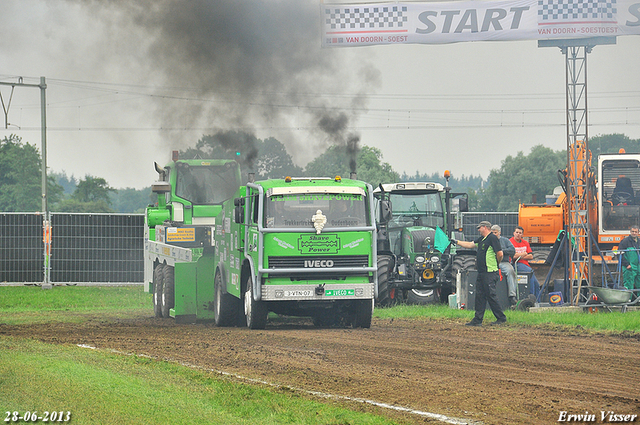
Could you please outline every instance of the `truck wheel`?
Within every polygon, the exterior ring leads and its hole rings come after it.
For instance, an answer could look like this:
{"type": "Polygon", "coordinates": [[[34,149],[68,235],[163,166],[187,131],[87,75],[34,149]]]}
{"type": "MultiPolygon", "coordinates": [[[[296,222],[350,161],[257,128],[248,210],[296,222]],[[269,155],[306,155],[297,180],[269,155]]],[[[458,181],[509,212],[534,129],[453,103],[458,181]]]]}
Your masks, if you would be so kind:
{"type": "Polygon", "coordinates": [[[174,288],[175,287],[174,280],[174,267],[169,266],[165,265],[163,269],[164,272],[162,294],[162,305],[161,307],[162,317],[166,318],[170,318],[170,309],[174,308],[174,303],[175,299],[174,288]]]}
{"type": "Polygon", "coordinates": [[[215,289],[214,310],[214,319],[216,326],[223,327],[235,326],[238,322],[238,318],[240,315],[240,304],[238,298],[237,298],[223,290],[222,286],[223,284],[220,268],[215,272],[214,285],[215,289]]]}
{"type": "Polygon", "coordinates": [[[378,305],[382,307],[389,307],[398,304],[402,302],[402,291],[389,287],[389,275],[390,277],[392,259],[388,256],[379,256],[377,261],[378,285],[378,305]]]}
{"type": "Polygon", "coordinates": [[[354,318],[352,324],[353,328],[371,328],[372,315],[374,307],[374,303],[372,299],[368,299],[366,300],[355,300],[355,313],[354,318]]]}
{"type": "Polygon", "coordinates": [[[253,297],[253,285],[250,273],[245,282],[244,303],[244,310],[247,327],[251,329],[264,329],[266,325],[268,312],[266,304],[262,301],[255,301],[253,297]]]}
{"type": "Polygon", "coordinates": [[[412,305],[424,305],[436,303],[439,299],[439,294],[437,290],[433,289],[424,290],[418,289],[413,289],[406,292],[407,304],[412,305]]]}
{"type": "Polygon", "coordinates": [[[330,309],[320,312],[316,313],[312,316],[312,320],[315,327],[322,328],[326,328],[335,326],[339,323],[339,318],[335,316],[336,314],[335,309],[330,309]]]}
{"type": "Polygon", "coordinates": [[[153,301],[154,313],[155,317],[162,317],[162,291],[163,293],[164,265],[162,264],[157,264],[154,269],[153,276],[153,286],[154,284],[153,301]]]}

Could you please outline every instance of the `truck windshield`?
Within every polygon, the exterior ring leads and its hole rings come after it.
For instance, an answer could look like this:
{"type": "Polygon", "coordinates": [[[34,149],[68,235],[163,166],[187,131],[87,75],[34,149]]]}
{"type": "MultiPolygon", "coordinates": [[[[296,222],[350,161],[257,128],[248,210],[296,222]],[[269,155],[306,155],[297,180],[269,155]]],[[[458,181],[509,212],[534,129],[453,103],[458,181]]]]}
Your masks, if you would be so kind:
{"type": "Polygon", "coordinates": [[[320,210],[327,220],[325,227],[354,227],[367,225],[368,220],[365,196],[358,194],[288,194],[286,195],[274,195],[266,198],[265,207],[265,226],[270,228],[277,227],[289,228],[296,227],[313,227],[312,217],[320,210]]]}
{"type": "Polygon", "coordinates": [[[405,192],[399,193],[391,193],[389,197],[393,215],[388,228],[399,227],[416,226],[439,227],[444,227],[444,217],[442,203],[439,193],[417,194],[413,194],[405,192]]]}
{"type": "Polygon", "coordinates": [[[176,165],[176,195],[195,204],[219,204],[233,196],[237,188],[241,184],[238,180],[237,167],[236,163],[228,163],[224,165],[217,165],[195,166],[178,162],[176,165]]]}

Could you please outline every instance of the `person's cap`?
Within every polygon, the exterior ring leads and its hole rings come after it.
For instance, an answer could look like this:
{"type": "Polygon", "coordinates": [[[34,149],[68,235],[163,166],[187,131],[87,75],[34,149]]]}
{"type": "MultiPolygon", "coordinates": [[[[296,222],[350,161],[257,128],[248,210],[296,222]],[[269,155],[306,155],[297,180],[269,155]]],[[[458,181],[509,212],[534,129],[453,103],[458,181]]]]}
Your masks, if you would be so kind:
{"type": "Polygon", "coordinates": [[[482,221],[477,225],[477,229],[481,228],[479,227],[484,227],[491,228],[491,223],[488,221],[482,221]]]}

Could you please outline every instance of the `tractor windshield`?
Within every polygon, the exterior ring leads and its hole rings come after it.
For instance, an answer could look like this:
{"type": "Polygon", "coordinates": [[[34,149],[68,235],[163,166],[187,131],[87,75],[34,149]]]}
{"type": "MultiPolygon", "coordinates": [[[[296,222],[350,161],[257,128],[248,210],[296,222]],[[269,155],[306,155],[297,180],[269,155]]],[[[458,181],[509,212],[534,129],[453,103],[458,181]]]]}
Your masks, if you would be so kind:
{"type": "Polygon", "coordinates": [[[314,223],[313,218],[315,214],[323,214],[326,218],[325,227],[355,227],[367,225],[368,221],[365,196],[358,194],[344,193],[338,194],[325,193],[321,194],[297,194],[273,195],[266,198],[265,207],[265,226],[289,228],[298,227],[313,227],[314,223]]]}
{"type": "Polygon", "coordinates": [[[444,227],[444,219],[443,208],[441,198],[439,193],[413,193],[402,192],[398,193],[391,193],[389,197],[393,214],[391,221],[389,223],[389,228],[397,227],[418,226],[433,227],[444,227]]]}

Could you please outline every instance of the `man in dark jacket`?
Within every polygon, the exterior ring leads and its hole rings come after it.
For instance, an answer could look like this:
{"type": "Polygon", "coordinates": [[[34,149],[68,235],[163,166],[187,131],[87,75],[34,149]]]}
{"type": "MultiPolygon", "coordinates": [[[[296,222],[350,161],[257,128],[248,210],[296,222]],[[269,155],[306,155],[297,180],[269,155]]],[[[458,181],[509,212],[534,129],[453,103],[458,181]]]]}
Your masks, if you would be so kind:
{"type": "Polygon", "coordinates": [[[498,265],[503,258],[503,254],[499,239],[491,232],[491,223],[487,221],[483,221],[478,224],[477,228],[480,235],[474,242],[453,240],[452,243],[459,245],[464,248],[477,250],[477,267],[478,275],[476,283],[475,314],[474,318],[465,325],[470,326],[481,326],[487,302],[497,320],[492,325],[502,324],[507,321],[506,317],[501,307],[497,298],[496,287],[497,281],[499,280],[498,265]]]}
{"type": "Polygon", "coordinates": [[[624,286],[628,289],[640,289],[640,247],[639,226],[632,226],[630,229],[630,235],[624,238],[619,245],[619,250],[623,252],[621,262],[623,272],[624,286]]]}
{"type": "Polygon", "coordinates": [[[491,232],[498,237],[500,242],[503,253],[502,261],[498,265],[504,279],[506,279],[508,291],[508,296],[509,302],[512,306],[517,304],[517,294],[516,290],[517,278],[515,270],[511,263],[513,255],[515,255],[515,247],[508,238],[501,236],[501,227],[495,223],[491,228],[491,232]]]}

